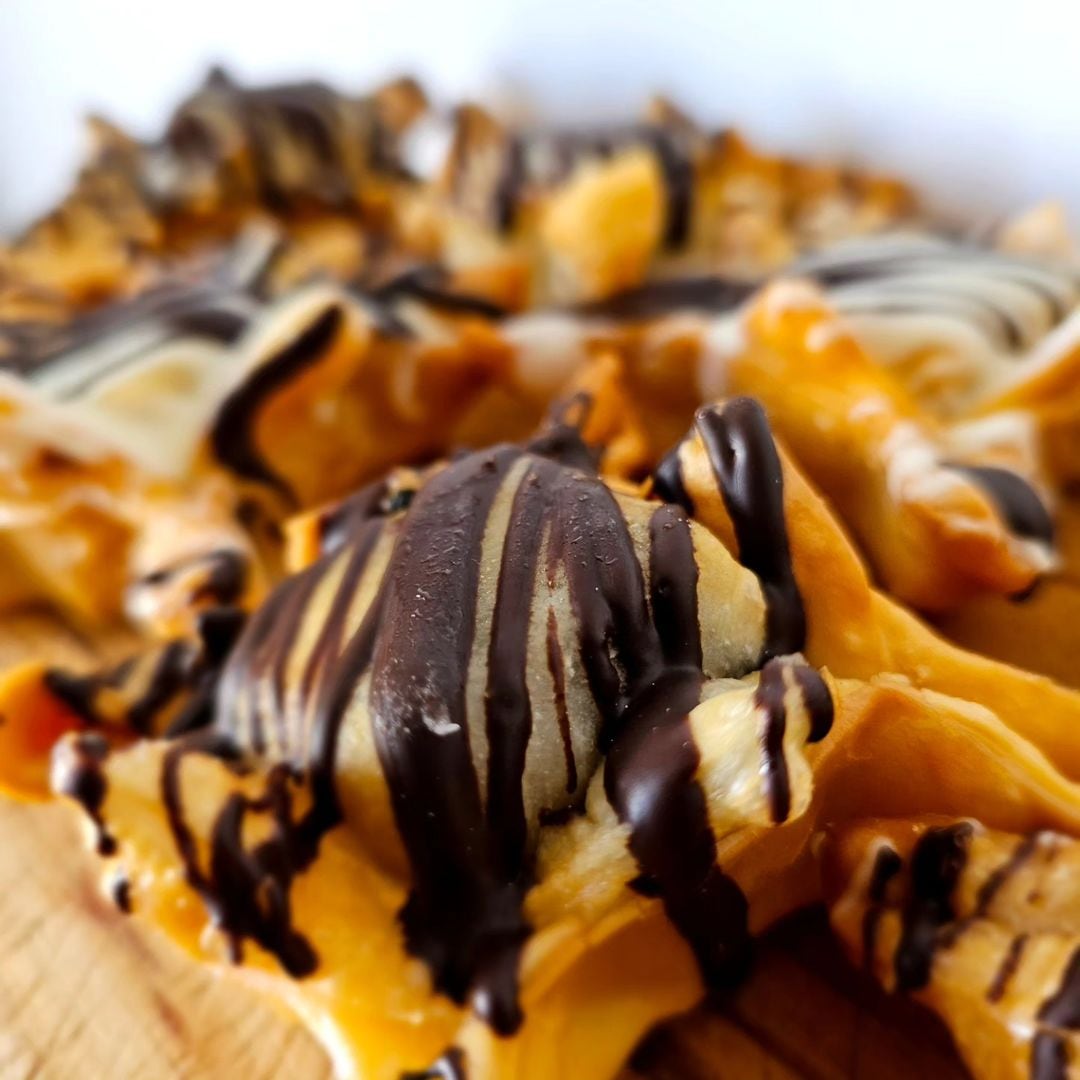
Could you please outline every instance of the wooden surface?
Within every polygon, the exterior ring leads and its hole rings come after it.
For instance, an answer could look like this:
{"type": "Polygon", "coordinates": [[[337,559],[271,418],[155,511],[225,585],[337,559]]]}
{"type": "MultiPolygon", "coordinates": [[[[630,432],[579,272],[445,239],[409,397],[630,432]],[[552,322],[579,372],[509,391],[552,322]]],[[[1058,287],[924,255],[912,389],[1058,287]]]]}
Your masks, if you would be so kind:
{"type": "MultiPolygon", "coordinates": [[[[324,1053],[305,1030],[228,977],[201,968],[148,927],[119,913],[101,894],[94,859],[85,849],[73,817],[60,806],[22,806],[0,800],[0,1080],[202,1080],[239,1077],[245,1080],[320,1080],[331,1075],[324,1053]]],[[[753,977],[732,1000],[706,1007],[655,1032],[637,1052],[623,1080],[756,1080],[781,1080],[801,1076],[866,1080],[960,1080],[963,1076],[943,1027],[911,1002],[888,997],[848,965],[828,936],[823,914],[810,911],[778,928],[762,946],[753,977]]],[[[0,667],[43,646],[62,660],[87,656],[86,645],[39,616],[7,620],[0,631],[0,667]]]]}

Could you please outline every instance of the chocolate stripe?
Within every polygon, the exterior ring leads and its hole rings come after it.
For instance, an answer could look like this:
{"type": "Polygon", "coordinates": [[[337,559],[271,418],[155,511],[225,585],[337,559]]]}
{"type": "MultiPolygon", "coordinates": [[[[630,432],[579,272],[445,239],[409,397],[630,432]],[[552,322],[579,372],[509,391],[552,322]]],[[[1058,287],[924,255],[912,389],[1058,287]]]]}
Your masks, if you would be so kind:
{"type": "Polygon", "coordinates": [[[905,991],[921,990],[929,981],[934,954],[941,941],[941,930],[955,919],[952,896],[966,861],[973,828],[968,822],[962,822],[948,827],[927,829],[912,851],[910,893],[905,910],[902,935],[894,960],[898,988],[905,991]]]}
{"type": "Polygon", "coordinates": [[[653,619],[667,663],[677,666],[702,667],[702,648],[698,612],[698,569],[689,521],[682,509],[672,505],[663,505],[653,512],[649,522],[650,545],[650,600],[653,619]]]}
{"type": "Polygon", "coordinates": [[[766,645],[763,659],[801,651],[806,641],[806,616],[793,568],[783,503],[783,476],[781,463],[764,411],[753,398],[736,398],[720,409],[712,405],[698,411],[694,424],[704,446],[737,539],[740,561],[761,580],[767,603],[766,645]]]}
{"type": "Polygon", "coordinates": [[[486,722],[488,761],[486,817],[497,870],[508,881],[518,880],[523,870],[527,833],[523,785],[527,748],[532,732],[533,717],[526,678],[530,620],[543,519],[550,501],[549,488],[542,483],[537,471],[545,466],[539,462],[529,467],[516,490],[505,535],[492,617],[490,642],[487,659],[486,722]]]}
{"type": "MultiPolygon", "coordinates": [[[[1070,958],[1057,991],[1040,1006],[1037,1016],[1039,1023],[1047,1027],[1070,1031],[1080,1030],[1080,948],[1070,958]]],[[[1060,1031],[1040,1030],[1035,1036],[1032,1047],[1031,1072],[1033,1080],[1065,1080],[1068,1074],[1071,1057],[1068,1046],[1060,1031]]]]}
{"type": "MultiPolygon", "coordinates": [[[[505,948],[517,949],[528,930],[520,911],[521,891],[494,876],[485,842],[484,815],[468,736],[465,685],[474,635],[482,543],[492,502],[519,450],[507,448],[469,456],[435,477],[419,494],[409,510],[409,526],[399,541],[387,572],[380,630],[372,662],[371,707],[377,752],[390,790],[395,819],[413,870],[413,886],[402,917],[408,949],[429,962],[437,987],[459,1002],[484,983],[477,966],[501,978],[507,971],[496,959],[505,948]]],[[[484,987],[483,1002],[495,1030],[508,1035],[520,1025],[515,966],[509,979],[484,987]]]]}
{"type": "Polygon", "coordinates": [[[683,668],[668,670],[634,701],[620,737],[613,745],[605,763],[604,789],[620,820],[630,827],[630,848],[642,872],[634,887],[647,895],[660,896],[668,916],[693,949],[706,982],[715,987],[730,986],[743,976],[749,963],[751,943],[746,899],[735,881],[717,867],[715,839],[708,820],[707,800],[695,776],[700,762],[688,715],[699,702],[702,679],[700,672],[683,668]]]}
{"type": "Polygon", "coordinates": [[[1036,540],[1048,545],[1053,544],[1055,533],[1053,519],[1032,486],[1020,476],[1009,470],[997,467],[947,464],[948,467],[967,476],[987,494],[1010,530],[1019,537],[1036,540]]]}
{"type": "Polygon", "coordinates": [[[1027,934],[1020,934],[1013,938],[1007,949],[987,991],[986,996],[987,1001],[991,1003],[997,1003],[1003,998],[1009,983],[1018,968],[1022,954],[1028,939],[1027,934]]]}
{"type": "Polygon", "coordinates": [[[869,973],[873,975],[878,927],[885,910],[885,900],[889,883],[900,873],[903,864],[900,855],[891,846],[883,845],[877,851],[871,873],[867,896],[868,904],[863,916],[862,928],[863,968],[869,973]]]}
{"type": "Polygon", "coordinates": [[[337,303],[327,308],[294,340],[260,365],[223,402],[211,428],[210,439],[215,456],[227,468],[242,478],[266,484],[290,498],[292,494],[287,482],[274,471],[258,448],[255,429],[261,410],[271,397],[306,369],[318,362],[339,332],[344,321],[343,309],[337,303]]]}

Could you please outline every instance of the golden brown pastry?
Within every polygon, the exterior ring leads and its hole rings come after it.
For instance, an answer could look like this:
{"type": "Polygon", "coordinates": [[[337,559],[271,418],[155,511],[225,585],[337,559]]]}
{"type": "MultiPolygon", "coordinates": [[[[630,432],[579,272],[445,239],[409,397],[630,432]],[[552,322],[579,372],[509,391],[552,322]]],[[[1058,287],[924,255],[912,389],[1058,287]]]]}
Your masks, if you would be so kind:
{"type": "Polygon", "coordinates": [[[1073,1052],[1071,858],[1080,823],[1080,697],[1071,660],[1077,571],[1074,311],[1080,288],[1059,223],[1044,212],[1008,226],[993,249],[892,229],[915,220],[912,197],[896,182],[761,155],[732,133],[710,134],[662,100],[636,125],[570,133],[510,128],[474,105],[457,110],[449,150],[431,181],[407,170],[435,113],[407,79],[357,99],[316,84],[245,89],[218,72],[177,112],[160,142],[143,144],[99,123],[97,152],[65,205],[0,256],[0,609],[44,601],[87,632],[124,619],[137,633],[128,659],[86,672],[35,660],[0,675],[0,789],[17,798],[65,797],[85,819],[113,897],[198,957],[258,986],[308,1023],[343,1076],[519,1080],[612,1078],[652,1024],[740,981],[757,934],[800,905],[828,900],[838,934],[878,977],[939,1010],[977,1074],[1066,1076],[1073,1052]]]}
{"type": "MultiPolygon", "coordinates": [[[[30,664],[3,683],[5,786],[30,795],[39,790],[43,716],[50,736],[67,729],[53,756],[53,785],[83,804],[112,877],[122,866],[132,905],[194,951],[244,963],[327,1038],[342,1071],[392,1077],[442,1057],[469,1076],[547,1076],[574,1059],[583,1076],[610,1076],[647,1024],[696,1000],[704,983],[729,984],[745,965],[748,934],[818,894],[811,839],[822,826],[882,814],[975,812],[1007,830],[1080,827],[1079,792],[1027,738],[1043,734],[1009,712],[1009,688],[1050,710],[1056,697],[1050,685],[958,653],[954,667],[981,666],[987,698],[1005,697],[1005,712],[917,688],[897,677],[833,682],[790,654],[803,647],[845,661],[829,640],[847,636],[843,609],[819,626],[821,591],[799,588],[806,530],[837,546],[843,539],[804,516],[797,474],[784,470],[760,408],[745,398],[708,413],[721,442],[686,442],[680,458],[686,490],[719,539],[675,505],[614,492],[592,474],[591,456],[573,428],[557,426],[525,449],[497,446],[423,473],[402,473],[325,518],[309,516],[295,542],[303,568],[274,592],[225,658],[213,634],[166,665],[161,654],[89,684],[30,664]],[[715,445],[735,446],[735,474],[711,466],[715,445]],[[744,569],[723,548],[732,526],[744,569]],[[132,730],[173,736],[129,742],[132,730]]],[[[914,651],[936,645],[928,632],[900,622],[877,630],[914,651]]]]}
{"type": "Polygon", "coordinates": [[[832,923],[857,961],[895,992],[911,994],[939,1012],[950,1026],[967,1063],[977,1075],[1047,1079],[1069,1076],[1076,1056],[1078,944],[1075,891],[1077,844],[1074,838],[1047,831],[1019,835],[986,829],[977,822],[917,819],[864,822],[830,837],[824,863],[834,896],[831,908],[832,923]]]}

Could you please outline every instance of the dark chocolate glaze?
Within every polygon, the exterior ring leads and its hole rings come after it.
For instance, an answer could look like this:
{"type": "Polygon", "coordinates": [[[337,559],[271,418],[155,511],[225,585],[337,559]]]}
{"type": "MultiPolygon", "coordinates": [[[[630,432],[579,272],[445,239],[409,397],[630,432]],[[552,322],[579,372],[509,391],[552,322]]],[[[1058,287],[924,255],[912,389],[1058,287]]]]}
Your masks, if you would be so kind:
{"type": "Polygon", "coordinates": [[[59,668],[46,669],[43,679],[46,689],[87,724],[98,724],[100,718],[96,704],[97,695],[103,688],[120,686],[131,670],[133,661],[127,660],[113,669],[84,675],[76,675],[59,668]]]}
{"type": "Polygon", "coordinates": [[[722,314],[736,309],[758,290],[761,282],[723,277],[709,276],[659,280],[617,293],[604,299],[575,306],[574,311],[586,317],[636,321],[650,320],[689,310],[712,314],[722,314]]]}
{"type": "Polygon", "coordinates": [[[1008,947],[986,993],[986,1000],[991,1003],[997,1003],[1003,998],[1010,982],[1018,967],[1028,940],[1028,934],[1021,933],[1014,937],[1008,947]]]}
{"type": "Polygon", "coordinates": [[[539,461],[526,474],[516,490],[504,544],[492,618],[486,694],[488,761],[486,815],[497,873],[509,880],[517,880],[523,872],[527,832],[523,781],[526,752],[532,732],[532,711],[526,678],[530,616],[539,556],[539,543],[549,498],[540,470],[552,467],[539,461]]]}
{"type": "Polygon", "coordinates": [[[928,829],[916,844],[911,856],[910,893],[905,909],[902,935],[894,960],[894,966],[898,989],[908,991],[923,989],[929,981],[934,954],[941,943],[943,929],[956,918],[952,904],[952,895],[965,865],[973,828],[970,823],[962,822],[950,826],[928,829]]]}
{"type": "Polygon", "coordinates": [[[130,658],[109,669],[84,675],[74,675],[61,669],[48,669],[43,683],[51,693],[90,726],[121,721],[131,730],[143,735],[172,735],[209,723],[211,698],[223,666],[246,618],[246,614],[237,607],[210,607],[200,612],[196,621],[199,640],[175,639],[158,647],[150,671],[144,675],[144,667],[130,658]],[[117,717],[115,704],[110,701],[99,706],[99,697],[103,692],[118,693],[127,699],[124,714],[117,717]],[[142,686],[138,696],[132,696],[132,682],[142,686]],[[175,708],[163,733],[164,721],[175,708]]]}
{"type": "MultiPolygon", "coordinates": [[[[204,86],[176,111],[160,144],[151,151],[167,154],[178,162],[181,176],[190,169],[212,169],[219,197],[242,199],[254,185],[254,193],[267,207],[282,212],[297,204],[313,203],[334,210],[355,209],[358,172],[355,152],[359,149],[359,167],[392,174],[401,172],[395,144],[370,101],[343,98],[321,82],[313,80],[256,87],[241,87],[222,68],[212,70],[204,86]],[[241,135],[249,162],[237,164],[218,131],[232,126],[231,136],[241,135]],[[285,143],[303,154],[301,172],[280,167],[278,151],[285,143]]],[[[185,210],[185,190],[182,182],[173,189],[148,188],[147,194],[164,210],[185,210]]]]}
{"type": "Polygon", "coordinates": [[[390,474],[368,484],[321,515],[318,521],[319,551],[321,555],[331,554],[344,546],[354,532],[363,527],[366,522],[372,519],[394,515],[408,508],[416,493],[416,487],[392,484],[390,474]]]}
{"type": "Polygon", "coordinates": [[[1053,520],[1048,510],[1029,483],[1012,471],[997,467],[951,464],[947,466],[967,476],[986,493],[1012,532],[1022,538],[1036,540],[1048,545],[1053,544],[1055,532],[1053,520]]]}
{"type": "Polygon", "coordinates": [[[492,197],[492,215],[495,228],[501,233],[511,232],[516,222],[518,205],[526,181],[525,168],[525,151],[521,137],[510,135],[505,146],[502,167],[492,197]]]}
{"type": "Polygon", "coordinates": [[[130,914],[132,910],[130,882],[126,874],[121,871],[114,875],[110,884],[110,894],[113,901],[118,910],[125,914],[130,914]]]}
{"type": "Polygon", "coordinates": [[[680,459],[681,442],[673,448],[662,458],[653,474],[652,481],[652,489],[654,494],[665,502],[681,506],[689,515],[694,513],[693,502],[684,484],[680,459]]]}
{"type": "Polygon", "coordinates": [[[701,673],[691,668],[672,668],[662,673],[630,706],[620,738],[612,745],[605,762],[604,781],[607,798],[622,821],[630,827],[630,848],[642,873],[633,884],[642,894],[661,898],[668,917],[691,946],[708,986],[725,989],[740,980],[748,968],[751,952],[747,901],[738,885],[716,863],[716,842],[709,824],[705,795],[695,776],[700,760],[687,717],[700,700],[701,673]]]}
{"type": "Polygon", "coordinates": [[[667,204],[664,239],[664,246],[669,249],[676,250],[686,245],[689,236],[693,206],[695,179],[693,164],[685,148],[675,134],[659,126],[644,129],[648,132],[648,140],[657,156],[664,179],[667,204]]]}
{"type": "Polygon", "coordinates": [[[146,575],[135,584],[154,587],[167,584],[178,576],[185,575],[197,567],[203,572],[191,599],[196,603],[208,600],[217,605],[233,606],[241,599],[248,580],[249,566],[247,554],[236,549],[220,548],[207,552],[203,552],[146,575]]]}
{"type": "Polygon", "coordinates": [[[255,428],[261,409],[273,395],[301,373],[321,359],[341,329],[345,317],[339,305],[328,307],[296,338],[252,372],[223,402],[211,428],[210,439],[215,455],[222,464],[242,478],[266,484],[287,497],[292,495],[287,483],[269,465],[257,447],[255,428]]]}
{"type": "Polygon", "coordinates": [[[459,1048],[454,1046],[448,1048],[432,1066],[425,1070],[406,1072],[401,1075],[401,1080],[467,1080],[464,1052],[459,1048]]]}
{"type": "Polygon", "coordinates": [[[176,640],[165,645],[158,657],[144,693],[129,708],[127,718],[129,724],[136,732],[147,733],[152,730],[153,721],[173,701],[192,686],[194,669],[200,652],[187,641],[176,640]]]}
{"type": "Polygon", "coordinates": [[[799,686],[810,721],[810,727],[807,739],[807,743],[816,743],[825,738],[831,730],[835,717],[835,709],[833,700],[826,682],[817,670],[805,665],[797,665],[792,668],[796,684],[799,686]]]}
{"type": "Polygon", "coordinates": [[[1031,1072],[1032,1080],[1065,1080],[1068,1074],[1071,1055],[1067,1044],[1060,1031],[1080,1031],[1080,950],[1076,950],[1070,958],[1058,989],[1040,1008],[1037,1015],[1039,1023],[1054,1030],[1039,1030],[1032,1041],[1031,1072]]]}
{"type": "Polygon", "coordinates": [[[700,409],[695,418],[695,428],[702,441],[735,532],[741,562],[761,580],[767,606],[766,657],[774,657],[798,652],[804,647],[807,633],[804,606],[794,574],[783,503],[783,475],[780,459],[763,409],[754,399],[735,398],[722,407],[710,406],[700,409]]]}
{"type": "MultiPolygon", "coordinates": [[[[199,284],[173,282],[152,288],[130,300],[116,302],[66,323],[28,325],[23,332],[6,326],[3,333],[13,339],[13,350],[0,359],[0,369],[7,369],[32,378],[72,361],[83,350],[96,346],[113,336],[138,329],[143,337],[153,329],[157,343],[183,337],[203,338],[223,345],[234,344],[252,322],[259,305],[238,290],[199,284]]],[[[65,386],[64,397],[74,397],[129,360],[131,353],[115,356],[113,362],[88,365],[84,376],[65,386]]]]}
{"type": "Polygon", "coordinates": [[[767,661],[762,669],[755,695],[755,705],[763,714],[760,738],[763,755],[762,774],[772,821],[777,824],[787,820],[791,807],[791,787],[784,746],[787,724],[786,696],[789,690],[784,672],[791,671],[793,687],[798,690],[809,719],[807,742],[819,742],[831,729],[834,709],[830,691],[820,675],[814,668],[778,658],[767,661]]]}
{"type": "MultiPolygon", "coordinates": [[[[543,821],[562,820],[580,808],[579,781],[586,778],[574,756],[564,670],[581,670],[601,721],[592,751],[609,752],[604,786],[629,834],[640,872],[636,886],[660,897],[712,982],[727,985],[745,965],[748,948],[745,900],[718,866],[688,718],[704,682],[691,523],[679,507],[657,505],[648,522],[649,564],[646,576],[618,500],[596,475],[594,458],[571,426],[557,422],[526,448],[505,446],[463,455],[429,477],[402,512],[386,513],[386,488],[378,484],[359,495],[334,526],[335,538],[317,564],[279,586],[245,628],[219,685],[212,733],[177,745],[165,802],[187,872],[238,951],[245,936],[263,942],[293,971],[309,970],[288,918],[287,886],[315,857],[321,836],[343,819],[333,781],[338,734],[359,692],[366,692],[374,742],[411,872],[411,890],[400,917],[408,950],[428,963],[436,988],[473,1009],[503,1035],[521,1023],[516,981],[520,950],[530,930],[522,904],[533,875],[533,852],[523,793],[526,753],[535,720],[526,673],[530,629],[539,619],[566,765],[566,802],[545,807],[543,821]],[[178,757],[216,737],[224,749],[269,745],[266,729],[287,766],[260,799],[232,799],[216,826],[209,870],[199,867],[185,826],[176,775],[178,757]],[[466,687],[476,651],[481,558],[494,501],[507,483],[506,528],[491,609],[491,635],[481,662],[486,681],[482,715],[467,716],[466,687]],[[326,618],[299,669],[301,706],[290,709],[282,675],[315,590],[333,564],[343,576],[326,618]],[[377,542],[390,529],[395,535],[374,599],[358,625],[345,630],[346,617],[377,542]],[[244,852],[240,827],[246,814],[269,813],[276,824],[274,854],[244,852]],[[306,769],[312,786],[313,808],[295,823],[288,807],[289,778],[306,769]],[[574,624],[561,632],[553,609],[533,611],[565,580],[574,624]],[[267,926],[250,904],[258,888],[278,897],[276,922],[267,926]],[[487,753],[486,785],[481,789],[470,724],[483,723],[487,753]],[[246,715],[255,729],[239,730],[246,715]]],[[[806,700],[821,708],[828,691],[800,680],[806,700]]]]}
{"type": "Polygon", "coordinates": [[[882,845],[876,853],[868,887],[868,903],[862,919],[862,957],[864,970],[873,974],[878,926],[885,908],[886,895],[889,884],[900,873],[903,864],[900,856],[895,849],[887,845],[882,845]]]}
{"type": "Polygon", "coordinates": [[[986,914],[998,893],[1008,880],[1014,874],[1032,857],[1039,845],[1039,834],[1034,833],[1019,840],[1009,858],[989,875],[981,886],[977,894],[974,916],[981,917],[986,914]]]}
{"type": "MultiPolygon", "coordinates": [[[[141,695],[129,703],[123,719],[131,729],[141,734],[151,733],[156,718],[179,696],[191,687],[199,650],[189,642],[177,640],[167,644],[159,650],[157,658],[141,695]]],[[[105,671],[82,675],[74,675],[61,669],[46,670],[44,681],[46,688],[85,722],[94,725],[106,719],[98,706],[98,697],[104,691],[123,690],[136,669],[133,661],[129,659],[105,671]]]]}
{"type": "Polygon", "coordinates": [[[786,821],[790,813],[791,799],[790,779],[783,744],[786,728],[786,716],[785,697],[787,689],[784,677],[785,665],[777,658],[766,663],[761,672],[754,703],[764,714],[760,739],[763,753],[762,775],[773,823],[786,821]]]}
{"type": "Polygon", "coordinates": [[[663,243],[669,250],[684,246],[689,236],[695,184],[694,168],[687,148],[676,132],[654,123],[625,126],[611,126],[596,130],[575,130],[518,132],[506,136],[501,169],[491,194],[491,217],[496,230],[507,234],[514,228],[522,199],[530,186],[546,187],[566,181],[580,162],[591,159],[607,160],[621,150],[636,145],[647,147],[656,157],[663,180],[666,201],[663,243]],[[535,166],[537,158],[543,158],[542,169],[535,166]]]}
{"type": "Polygon", "coordinates": [[[424,264],[405,271],[372,291],[371,296],[377,303],[386,304],[405,298],[414,298],[434,309],[457,315],[471,315],[497,322],[507,315],[506,309],[481,296],[457,291],[447,285],[449,275],[445,269],[435,264],[424,264]]]}
{"type": "Polygon", "coordinates": [[[162,796],[172,835],[182,861],[187,882],[200,894],[217,928],[226,936],[233,962],[242,961],[244,939],[253,940],[278,959],[285,971],[297,978],[312,973],[318,960],[308,941],[292,927],[289,889],[294,876],[309,865],[316,854],[306,834],[293,820],[291,785],[294,781],[287,766],[279,764],[270,771],[262,795],[253,799],[238,791],[228,797],[213,826],[207,867],[201,864],[195,839],[184,817],[180,775],[183,758],[192,753],[211,753],[227,761],[235,760],[230,747],[214,732],[204,732],[176,741],[166,754],[162,774],[162,796]],[[274,826],[268,839],[248,848],[242,832],[248,815],[267,815],[274,826]]]}
{"type": "MultiPolygon", "coordinates": [[[[473,645],[481,549],[487,517],[500,485],[519,453],[511,447],[467,457],[435,477],[418,495],[409,510],[408,524],[386,573],[381,604],[381,628],[372,659],[371,704],[378,755],[390,792],[396,822],[413,870],[413,887],[402,917],[408,948],[431,965],[437,987],[459,1002],[476,989],[478,967],[505,974],[496,958],[502,949],[518,949],[529,931],[521,912],[522,883],[499,875],[493,863],[465,713],[465,677],[473,645]]],[[[521,1021],[514,983],[490,988],[484,998],[491,1010],[487,1018],[499,1032],[511,1033],[521,1021]]],[[[350,686],[355,684],[357,672],[344,672],[350,686]]]]}
{"type": "Polygon", "coordinates": [[[74,736],[58,745],[53,757],[52,784],[54,790],[78,802],[95,826],[97,852],[105,857],[116,852],[116,842],[108,831],[101,812],[108,789],[108,782],[102,767],[109,754],[109,746],[103,736],[94,732],[86,732],[74,736]]]}
{"type": "Polygon", "coordinates": [[[689,520],[682,508],[675,505],[664,505],[655,510],[650,519],[650,603],[654,622],[667,664],[701,668],[702,658],[697,596],[698,572],[689,520]]]}

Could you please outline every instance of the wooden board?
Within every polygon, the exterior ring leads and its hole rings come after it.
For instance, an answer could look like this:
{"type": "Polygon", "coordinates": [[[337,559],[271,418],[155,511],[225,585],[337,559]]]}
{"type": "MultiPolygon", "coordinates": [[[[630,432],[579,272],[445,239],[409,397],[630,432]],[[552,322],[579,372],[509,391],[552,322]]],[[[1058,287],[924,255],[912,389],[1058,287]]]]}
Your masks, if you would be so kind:
{"type": "MultiPolygon", "coordinates": [[[[323,1080],[332,1076],[325,1054],[304,1029],[236,981],[198,966],[153,930],[120,913],[102,896],[93,857],[71,857],[83,848],[74,818],[61,806],[23,806],[0,800],[0,1080],[201,1080],[242,1077],[246,1080],[323,1080]]],[[[762,945],[753,977],[730,1001],[708,1005],[658,1030],[638,1049],[622,1080],[784,1080],[803,1076],[834,1080],[960,1080],[964,1076],[945,1031],[935,1018],[906,1000],[890,998],[849,966],[828,934],[823,914],[810,911],[779,927],[762,945]]],[[[43,649],[60,660],[86,659],[87,645],[42,616],[8,619],[0,632],[0,667],[43,649]]]]}

